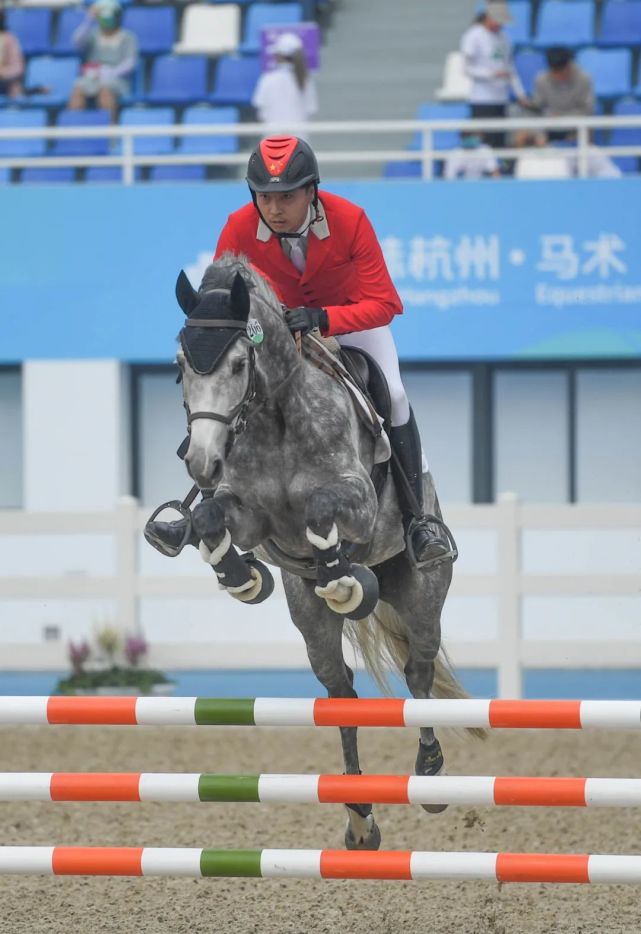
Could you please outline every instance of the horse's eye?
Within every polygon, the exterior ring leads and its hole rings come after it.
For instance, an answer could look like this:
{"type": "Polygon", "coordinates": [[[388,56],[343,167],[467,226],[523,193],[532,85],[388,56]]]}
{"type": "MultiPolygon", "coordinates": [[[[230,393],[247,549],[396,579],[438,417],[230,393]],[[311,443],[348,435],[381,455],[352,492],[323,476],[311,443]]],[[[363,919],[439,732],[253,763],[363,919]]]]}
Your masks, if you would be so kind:
{"type": "Polygon", "coordinates": [[[245,358],[237,358],[233,361],[231,369],[232,375],[237,375],[245,369],[246,363],[245,358]]]}

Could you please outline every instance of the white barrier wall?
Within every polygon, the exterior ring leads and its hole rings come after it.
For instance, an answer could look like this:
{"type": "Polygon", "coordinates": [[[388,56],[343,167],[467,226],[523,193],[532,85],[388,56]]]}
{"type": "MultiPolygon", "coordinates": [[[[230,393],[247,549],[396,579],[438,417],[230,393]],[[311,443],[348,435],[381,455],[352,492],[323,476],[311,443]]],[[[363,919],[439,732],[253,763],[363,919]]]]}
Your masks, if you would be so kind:
{"type": "MultiPolygon", "coordinates": [[[[175,560],[161,557],[144,542],[141,532],[149,513],[125,497],[114,513],[56,513],[0,512],[0,599],[2,668],[9,669],[66,668],[66,640],[91,637],[92,628],[108,622],[129,633],[143,632],[151,647],[150,663],[172,668],[233,668],[308,667],[302,640],[289,619],[280,587],[269,601],[259,607],[245,607],[218,589],[214,575],[192,548],[175,560]],[[29,558],[35,544],[36,561],[29,558]]],[[[495,505],[445,507],[445,515],[457,535],[461,551],[444,614],[444,636],[456,665],[478,668],[497,668],[501,697],[520,696],[522,668],[641,668],[637,623],[641,615],[641,506],[527,506],[508,496],[495,505]]]]}
{"type": "Polygon", "coordinates": [[[24,509],[29,510],[89,511],[112,509],[115,501],[128,490],[129,423],[126,367],[117,361],[31,360],[23,364],[22,381],[24,509]]]}

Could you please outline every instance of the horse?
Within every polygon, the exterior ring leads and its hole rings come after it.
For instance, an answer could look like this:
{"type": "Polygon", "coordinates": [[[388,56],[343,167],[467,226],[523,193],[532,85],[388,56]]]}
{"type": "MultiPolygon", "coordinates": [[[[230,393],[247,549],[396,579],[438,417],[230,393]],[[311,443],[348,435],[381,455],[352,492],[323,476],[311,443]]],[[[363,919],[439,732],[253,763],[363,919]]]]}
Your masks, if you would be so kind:
{"type": "MultiPolygon", "coordinates": [[[[466,696],[440,650],[442,610],[452,576],[452,560],[430,567],[419,567],[406,550],[399,506],[392,477],[386,474],[378,496],[371,475],[376,449],[344,386],[302,356],[283,318],[280,302],[264,278],[242,257],[226,254],[207,267],[197,292],[182,271],[175,292],[186,318],[176,359],[181,379],[189,433],[184,465],[203,497],[190,514],[192,541],[230,595],[249,604],[260,604],[273,590],[273,579],[263,559],[280,568],[291,619],[304,638],[311,668],[330,698],[354,698],[353,672],[344,659],[342,639],[344,632],[364,658],[367,667],[384,687],[387,669],[397,669],[414,698],[466,696]]],[[[370,804],[347,804],[346,848],[378,849],[382,837],[370,804]]],[[[444,770],[443,753],[432,728],[421,728],[415,767],[416,775],[436,775],[444,770]]],[[[356,727],[340,727],[345,773],[360,774],[356,727]]],[[[426,511],[441,518],[433,477],[429,472],[423,476],[426,511]]],[[[441,811],[446,805],[425,805],[426,811],[441,811]]]]}

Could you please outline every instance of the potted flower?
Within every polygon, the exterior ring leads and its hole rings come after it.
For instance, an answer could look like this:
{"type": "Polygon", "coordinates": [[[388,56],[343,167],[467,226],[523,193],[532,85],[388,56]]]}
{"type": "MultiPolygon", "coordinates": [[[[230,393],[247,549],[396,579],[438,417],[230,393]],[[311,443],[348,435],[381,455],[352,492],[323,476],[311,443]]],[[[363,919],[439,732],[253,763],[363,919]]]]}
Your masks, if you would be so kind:
{"type": "Polygon", "coordinates": [[[123,635],[115,626],[103,625],[95,634],[95,649],[86,639],[77,644],[70,640],[68,651],[72,671],[70,676],[58,681],[57,692],[64,694],[140,695],[153,694],[172,694],[176,684],[159,670],[144,667],[141,663],[148,651],[147,643],[141,636],[123,635]],[[93,654],[95,661],[89,664],[93,654]],[[122,664],[118,660],[122,654],[122,664]]]}

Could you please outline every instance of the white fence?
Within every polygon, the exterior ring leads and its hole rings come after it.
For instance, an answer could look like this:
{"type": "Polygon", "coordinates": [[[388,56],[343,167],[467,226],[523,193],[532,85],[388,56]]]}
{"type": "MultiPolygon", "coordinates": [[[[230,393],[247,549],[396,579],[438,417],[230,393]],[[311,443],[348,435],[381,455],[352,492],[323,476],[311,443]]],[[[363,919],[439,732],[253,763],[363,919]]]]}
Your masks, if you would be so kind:
{"type": "MultiPolygon", "coordinates": [[[[449,644],[455,665],[473,668],[497,668],[499,696],[520,697],[523,668],[641,668],[641,640],[610,637],[611,620],[603,618],[600,639],[564,639],[556,632],[554,640],[524,638],[523,605],[531,596],[600,598],[609,597],[637,598],[641,593],[641,506],[605,505],[523,505],[509,494],[493,505],[448,506],[445,517],[457,536],[491,534],[494,566],[493,571],[466,572],[463,561],[456,565],[450,601],[463,597],[490,597],[495,601],[497,622],[493,638],[469,638],[449,644]],[[525,537],[534,533],[543,536],[545,543],[570,530],[590,530],[603,540],[604,567],[610,566],[610,573],[525,573],[522,554],[525,537]],[[607,537],[612,531],[629,536],[638,554],[628,562],[607,561],[607,537]]],[[[6,607],[9,601],[77,601],[106,598],[114,603],[117,623],[125,632],[141,631],[141,604],[149,599],[182,601],[211,599],[226,620],[237,602],[218,591],[215,578],[203,564],[193,565],[187,576],[166,558],[159,575],[141,574],[141,548],[150,550],[140,534],[148,515],[132,498],[123,498],[112,513],[32,513],[17,511],[0,511],[0,539],[8,542],[25,537],[36,542],[38,536],[110,536],[114,550],[113,573],[103,575],[70,573],[54,576],[0,575],[0,606],[6,607]]],[[[269,615],[286,616],[286,606],[276,593],[273,605],[241,608],[252,621],[251,637],[228,642],[229,629],[240,634],[243,623],[227,624],[225,641],[181,641],[182,618],[176,619],[174,641],[155,644],[150,633],[151,663],[176,668],[237,668],[308,667],[304,647],[290,622],[292,640],[270,636],[269,615]]],[[[10,670],[67,668],[65,641],[21,642],[16,625],[4,609],[3,616],[0,669],[10,670]]]]}
{"type": "MultiPolygon", "coordinates": [[[[288,126],[289,132],[312,133],[320,166],[358,164],[365,173],[367,165],[380,167],[385,162],[421,161],[424,180],[434,177],[435,161],[445,159],[454,150],[434,147],[434,134],[440,131],[492,131],[497,132],[562,130],[576,134],[576,148],[539,147],[495,149],[496,154],[504,158],[517,158],[530,155],[547,160],[576,155],[578,177],[586,177],[590,175],[591,136],[597,130],[641,129],[641,115],[618,116],[487,119],[394,120],[358,121],[320,121],[309,124],[288,126]],[[385,141],[391,136],[408,135],[420,132],[421,146],[414,150],[388,148],[385,141]],[[341,146],[341,136],[364,136],[363,146],[347,150],[341,146]],[[325,141],[328,136],[333,140],[329,146],[325,141]]],[[[248,137],[251,143],[270,132],[270,127],[259,123],[191,125],[51,127],[35,128],[0,128],[0,140],[23,139],[109,139],[113,148],[112,155],[56,156],[51,155],[0,157],[0,168],[115,166],[122,168],[124,184],[134,184],[136,166],[168,165],[207,165],[245,167],[247,152],[186,154],[177,152],[161,155],[135,154],[135,141],[147,137],[248,137]]],[[[599,153],[609,156],[641,156],[641,144],[634,145],[598,146],[599,153]]],[[[474,150],[466,150],[466,155],[474,157],[474,150]]],[[[486,158],[482,151],[477,153],[477,158],[486,158]]]]}

